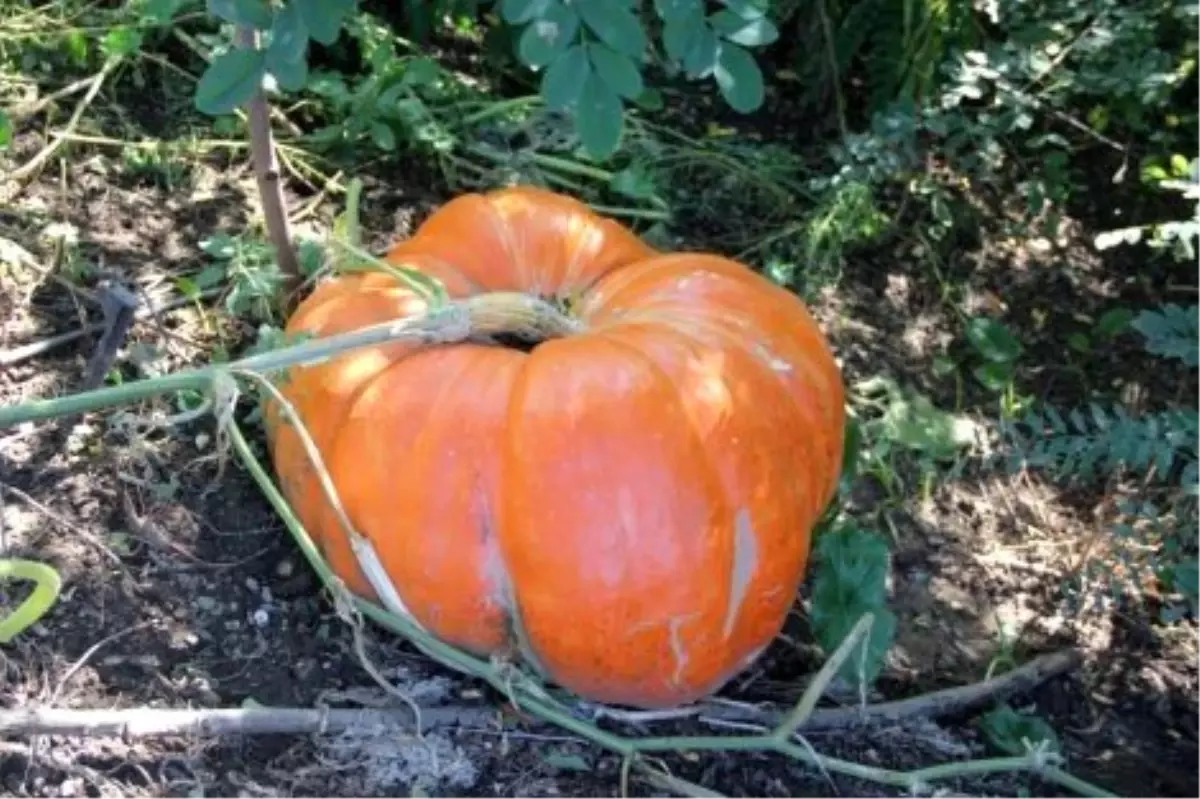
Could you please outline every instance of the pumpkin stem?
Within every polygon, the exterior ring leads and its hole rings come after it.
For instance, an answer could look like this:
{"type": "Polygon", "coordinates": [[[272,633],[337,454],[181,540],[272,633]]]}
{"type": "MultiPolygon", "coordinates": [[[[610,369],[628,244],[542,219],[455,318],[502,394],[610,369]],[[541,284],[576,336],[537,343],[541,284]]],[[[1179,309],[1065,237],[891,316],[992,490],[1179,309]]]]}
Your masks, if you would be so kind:
{"type": "Polygon", "coordinates": [[[550,339],[567,337],[581,332],[584,328],[582,323],[545,299],[517,292],[496,292],[473,297],[463,303],[468,310],[472,337],[484,336],[502,340],[508,339],[535,345],[550,339]]]}

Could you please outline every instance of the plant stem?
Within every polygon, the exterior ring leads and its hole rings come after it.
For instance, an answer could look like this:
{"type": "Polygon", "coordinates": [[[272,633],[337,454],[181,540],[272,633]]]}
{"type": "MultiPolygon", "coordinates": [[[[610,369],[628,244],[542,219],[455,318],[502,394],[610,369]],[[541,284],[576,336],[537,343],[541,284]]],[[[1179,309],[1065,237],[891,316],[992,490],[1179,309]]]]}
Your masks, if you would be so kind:
{"type": "MultiPolygon", "coordinates": [[[[278,163],[270,121],[270,108],[264,91],[259,86],[247,103],[249,133],[252,157],[259,190],[265,225],[275,250],[276,259],[283,277],[281,304],[285,316],[290,312],[298,298],[298,291],[303,281],[297,254],[293,242],[285,202],[283,196],[278,163]]],[[[257,48],[257,32],[248,26],[238,26],[237,41],[239,47],[250,50],[257,48]]]]}
{"type": "Polygon", "coordinates": [[[511,334],[537,341],[567,336],[580,331],[580,324],[539,298],[513,292],[495,292],[452,302],[425,314],[377,324],[356,330],[250,356],[228,364],[205,367],[52,399],[31,401],[0,409],[0,429],[25,422],[81,413],[133,402],[179,390],[207,388],[216,376],[226,371],[250,371],[264,373],[332,358],[351,350],[396,341],[408,341],[428,345],[460,342],[472,337],[511,334]]]}

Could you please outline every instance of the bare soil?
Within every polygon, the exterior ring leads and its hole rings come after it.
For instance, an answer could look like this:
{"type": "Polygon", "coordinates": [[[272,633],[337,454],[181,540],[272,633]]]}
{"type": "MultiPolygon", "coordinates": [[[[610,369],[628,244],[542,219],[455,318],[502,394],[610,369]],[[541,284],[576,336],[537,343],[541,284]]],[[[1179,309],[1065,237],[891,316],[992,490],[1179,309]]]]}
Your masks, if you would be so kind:
{"type": "MultiPolygon", "coordinates": [[[[237,462],[214,459],[211,425],[201,421],[141,440],[121,429],[110,412],[0,431],[3,552],[51,561],[66,580],[62,600],[39,625],[0,653],[0,707],[236,707],[246,702],[298,706],[387,703],[354,653],[350,638],[273,512],[237,462]]],[[[879,510],[893,538],[893,608],[899,619],[899,637],[876,700],[981,680],[1010,637],[1018,660],[1068,645],[1082,649],[1085,666],[1018,700],[1045,716],[1065,742],[1071,771],[1122,794],[1197,795],[1197,642],[1195,625],[1154,626],[1145,610],[1115,604],[1079,607],[1067,590],[1076,549],[1097,528],[1096,497],[1074,497],[1030,477],[981,472],[933,489],[927,500],[888,504],[866,485],[860,508],[879,510]]],[[[620,761],[554,728],[513,716],[500,695],[429,662],[404,643],[372,629],[368,655],[385,676],[408,693],[455,706],[495,708],[497,724],[437,730],[421,742],[400,735],[268,736],[215,740],[194,738],[0,741],[0,794],[16,796],[383,795],[617,795],[620,761]]],[[[95,306],[54,279],[50,271],[89,286],[106,272],[156,294],[202,262],[197,243],[217,230],[240,230],[249,220],[254,186],[249,174],[224,164],[198,169],[185,190],[131,180],[98,155],[31,186],[13,207],[0,212],[0,236],[29,250],[40,267],[2,259],[0,352],[46,338],[99,318],[95,306]],[[64,222],[74,229],[63,257],[51,240],[64,222]]],[[[813,303],[845,364],[849,382],[884,371],[952,399],[953,386],[930,383],[929,363],[950,335],[938,281],[902,252],[868,254],[850,264],[838,290],[813,303]]],[[[1017,242],[978,248],[951,269],[972,270],[974,302],[1002,301],[1018,319],[1036,306],[1049,310],[1053,325],[1028,334],[1049,353],[1060,353],[1067,307],[1088,308],[1120,291],[1102,263],[1077,263],[1090,282],[1065,284],[1045,264],[1089,257],[1068,244],[1041,255],[1017,242]]],[[[910,769],[987,753],[973,718],[958,718],[812,736],[817,751],[870,764],[910,769]]],[[[730,795],[888,795],[894,792],[817,772],[771,756],[733,753],[666,758],[677,775],[730,795]]],[[[217,343],[236,352],[253,333],[187,306],[136,326],[119,364],[125,376],[203,362],[217,343]]],[[[806,635],[801,602],[792,623],[755,669],[728,690],[738,698],[787,704],[821,663],[806,635]]],[[[86,338],[0,370],[0,397],[10,403],[76,390],[95,337],[86,338]]],[[[369,226],[382,241],[405,233],[442,199],[434,194],[400,194],[378,188],[368,195],[369,226]]],[[[945,786],[968,796],[1053,791],[1027,775],[1006,775],[945,786]]],[[[1047,369],[1040,382],[1046,395],[1074,391],[1070,379],[1047,369]]],[[[1101,382],[1128,364],[1087,365],[1101,382]]],[[[164,402],[135,408],[140,414],[175,412],[164,402]]],[[[633,794],[662,794],[634,778],[633,794]]]]}

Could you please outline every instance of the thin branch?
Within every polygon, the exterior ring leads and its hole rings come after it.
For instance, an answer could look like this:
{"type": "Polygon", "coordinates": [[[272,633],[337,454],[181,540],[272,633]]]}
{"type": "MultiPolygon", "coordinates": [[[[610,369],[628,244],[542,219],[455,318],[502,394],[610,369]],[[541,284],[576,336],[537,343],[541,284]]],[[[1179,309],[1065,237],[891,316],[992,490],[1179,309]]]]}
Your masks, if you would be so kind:
{"type": "MultiPolygon", "coordinates": [[[[10,202],[26,181],[48,161],[66,141],[66,137],[61,133],[55,135],[51,142],[47,145],[25,164],[5,176],[5,184],[14,184],[5,198],[10,202]]],[[[87,109],[95,99],[106,80],[122,61],[120,56],[108,59],[102,68],[92,79],[91,87],[76,106],[62,133],[73,133],[87,109]]]]}
{"type": "MultiPolygon", "coordinates": [[[[259,86],[247,104],[249,133],[252,156],[266,228],[275,250],[277,263],[283,276],[282,298],[284,314],[290,311],[302,282],[302,275],[293,241],[281,184],[279,167],[270,120],[270,107],[263,89],[259,86]]],[[[238,47],[251,50],[257,48],[257,32],[248,26],[239,26],[237,33],[238,47]]]]}
{"type": "MultiPolygon", "coordinates": [[[[1047,681],[1077,668],[1082,659],[1077,650],[1067,649],[1040,656],[1003,675],[977,683],[945,689],[900,700],[862,706],[815,709],[797,729],[804,732],[840,729],[875,723],[900,721],[917,718],[940,718],[974,711],[994,701],[1001,701],[1014,695],[1026,692],[1047,681]]],[[[700,719],[724,722],[748,722],[767,727],[777,726],[783,718],[779,712],[740,704],[712,703],[701,712],[700,719]]]]}
{"type": "MultiPolygon", "coordinates": [[[[404,707],[389,709],[338,709],[274,707],[169,709],[168,708],[90,709],[33,708],[0,711],[0,737],[46,735],[86,737],[118,736],[125,739],[179,735],[217,736],[284,734],[334,734],[348,730],[411,731],[415,723],[411,709],[404,707]]],[[[444,706],[421,708],[422,730],[452,726],[494,726],[497,713],[494,709],[444,706]]]]}

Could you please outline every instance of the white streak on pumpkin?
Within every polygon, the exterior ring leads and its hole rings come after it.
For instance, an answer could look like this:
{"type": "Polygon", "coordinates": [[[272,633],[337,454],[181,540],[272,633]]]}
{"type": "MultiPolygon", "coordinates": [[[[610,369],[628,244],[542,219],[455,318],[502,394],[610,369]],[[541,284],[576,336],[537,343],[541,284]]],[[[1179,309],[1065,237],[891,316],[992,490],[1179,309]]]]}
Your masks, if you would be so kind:
{"type": "Polygon", "coordinates": [[[735,520],[733,560],[729,602],[724,623],[723,635],[727,639],[732,633],[739,613],[745,598],[747,590],[757,566],[757,539],[751,524],[749,511],[743,508],[738,511],[735,520]]]}
{"type": "Polygon", "coordinates": [[[350,538],[351,547],[362,570],[381,600],[385,608],[396,615],[404,616],[420,629],[424,631],[424,627],[408,609],[404,603],[378,557],[372,543],[363,536],[351,533],[350,538]]]}
{"type": "Polygon", "coordinates": [[[684,670],[690,658],[684,648],[681,636],[681,626],[693,616],[671,618],[668,623],[671,650],[675,661],[675,666],[670,680],[673,685],[681,684],[684,670]]]}

